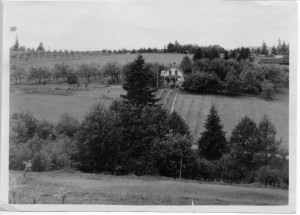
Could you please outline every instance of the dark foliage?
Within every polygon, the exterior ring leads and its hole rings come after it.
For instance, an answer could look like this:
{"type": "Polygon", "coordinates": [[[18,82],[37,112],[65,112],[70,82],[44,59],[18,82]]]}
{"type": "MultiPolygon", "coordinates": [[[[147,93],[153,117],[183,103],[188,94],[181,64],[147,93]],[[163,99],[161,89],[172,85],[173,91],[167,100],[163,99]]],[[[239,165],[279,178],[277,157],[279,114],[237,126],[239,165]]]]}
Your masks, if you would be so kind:
{"type": "Polygon", "coordinates": [[[198,142],[198,146],[199,156],[204,158],[208,160],[215,160],[221,158],[221,157],[225,152],[227,146],[227,142],[225,137],[225,133],[223,130],[223,126],[221,122],[220,118],[214,105],[212,105],[208,116],[204,125],[205,129],[205,131],[201,133],[201,137],[198,142]]]}

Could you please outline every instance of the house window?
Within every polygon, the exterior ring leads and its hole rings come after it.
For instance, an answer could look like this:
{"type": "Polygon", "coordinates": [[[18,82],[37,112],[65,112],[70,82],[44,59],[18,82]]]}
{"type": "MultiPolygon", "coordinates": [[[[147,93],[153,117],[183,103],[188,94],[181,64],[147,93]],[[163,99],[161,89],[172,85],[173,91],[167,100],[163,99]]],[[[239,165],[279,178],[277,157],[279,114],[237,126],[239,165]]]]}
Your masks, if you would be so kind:
{"type": "Polygon", "coordinates": [[[178,73],[179,72],[175,71],[175,75],[178,75],[178,73]]]}
{"type": "Polygon", "coordinates": [[[169,75],[171,75],[171,71],[169,71],[169,75]]]}

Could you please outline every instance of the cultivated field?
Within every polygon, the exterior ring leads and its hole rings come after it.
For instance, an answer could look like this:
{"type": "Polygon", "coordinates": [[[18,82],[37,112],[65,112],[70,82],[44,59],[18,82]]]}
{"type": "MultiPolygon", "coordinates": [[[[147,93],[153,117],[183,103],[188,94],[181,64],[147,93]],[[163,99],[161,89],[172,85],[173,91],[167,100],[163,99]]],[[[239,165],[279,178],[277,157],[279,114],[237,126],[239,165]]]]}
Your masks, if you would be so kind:
{"type": "MultiPolygon", "coordinates": [[[[288,203],[288,190],[239,185],[229,185],[208,183],[185,180],[178,180],[169,178],[144,176],[139,177],[134,175],[123,176],[119,176],[92,174],[78,173],[75,174],[67,172],[48,172],[43,173],[29,172],[24,181],[24,185],[21,186],[17,195],[17,203],[22,204],[29,204],[34,202],[32,196],[36,196],[37,204],[45,203],[50,204],[62,204],[60,193],[68,193],[64,204],[98,204],[143,205],[193,205],[210,205],[284,205],[288,203]],[[38,189],[35,188],[39,185],[38,189]]],[[[15,187],[22,176],[22,172],[16,171],[10,171],[10,187],[15,187]]]]}
{"type": "MultiPolygon", "coordinates": [[[[51,67],[58,63],[64,63],[72,65],[75,65],[83,63],[96,63],[102,65],[104,65],[109,62],[117,62],[123,64],[133,61],[137,56],[137,54],[113,54],[109,55],[87,56],[78,57],[68,56],[46,57],[39,57],[31,58],[27,60],[23,59],[11,59],[11,65],[15,65],[14,64],[26,69],[30,68],[32,66],[44,66],[51,67]]],[[[154,53],[152,54],[146,53],[142,55],[146,62],[155,62],[167,64],[173,64],[175,61],[178,66],[185,55],[189,56],[192,59],[192,54],[162,54],[154,53]]]]}

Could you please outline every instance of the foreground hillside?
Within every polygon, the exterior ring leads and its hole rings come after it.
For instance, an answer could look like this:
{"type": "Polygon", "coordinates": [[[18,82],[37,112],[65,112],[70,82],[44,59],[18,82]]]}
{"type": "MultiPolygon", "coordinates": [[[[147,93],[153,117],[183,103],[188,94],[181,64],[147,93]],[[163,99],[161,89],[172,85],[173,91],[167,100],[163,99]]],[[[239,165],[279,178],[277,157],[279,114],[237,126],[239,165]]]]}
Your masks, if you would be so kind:
{"type": "MultiPolygon", "coordinates": [[[[182,180],[178,180],[169,178],[144,176],[139,177],[134,175],[122,176],[77,173],[61,172],[53,172],[43,173],[29,172],[24,181],[24,185],[20,186],[17,196],[18,204],[26,204],[34,202],[32,196],[36,197],[37,203],[44,204],[61,204],[60,194],[67,193],[65,204],[115,204],[138,205],[191,205],[192,203],[196,205],[284,205],[288,203],[288,190],[255,187],[239,185],[233,185],[211,184],[194,181],[182,180]]],[[[12,187],[22,178],[22,172],[18,171],[10,171],[10,187],[12,187]]]]}

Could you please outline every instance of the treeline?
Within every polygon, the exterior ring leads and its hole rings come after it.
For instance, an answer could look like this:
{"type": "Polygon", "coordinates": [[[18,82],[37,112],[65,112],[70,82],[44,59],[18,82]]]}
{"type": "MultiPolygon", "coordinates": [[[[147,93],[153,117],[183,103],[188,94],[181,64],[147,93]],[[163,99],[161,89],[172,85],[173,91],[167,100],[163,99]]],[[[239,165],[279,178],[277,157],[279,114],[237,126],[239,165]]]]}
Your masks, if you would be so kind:
{"type": "Polygon", "coordinates": [[[263,40],[263,42],[262,46],[255,49],[256,48],[253,48],[251,49],[252,53],[256,54],[257,55],[289,55],[289,44],[285,44],[287,43],[284,41],[282,43],[279,37],[277,46],[273,45],[271,49],[271,52],[269,52],[267,45],[263,40]]]}
{"type": "Polygon", "coordinates": [[[229,93],[232,95],[237,95],[241,93],[258,94],[265,90],[267,98],[272,98],[275,88],[285,87],[289,87],[289,70],[288,66],[269,64],[262,64],[254,63],[248,60],[244,60],[230,59],[228,60],[217,58],[210,59],[206,58],[195,58],[196,53],[192,61],[188,56],[184,57],[180,65],[185,74],[184,83],[183,81],[182,87],[188,91],[200,93],[211,93],[224,92],[229,93]]]}
{"type": "Polygon", "coordinates": [[[273,45],[270,53],[265,42],[264,41],[261,47],[253,48],[241,47],[230,50],[226,50],[222,47],[218,45],[206,46],[200,46],[196,44],[180,44],[177,40],[173,43],[169,43],[163,48],[156,48],[147,47],[149,48],[129,49],[124,48],[122,49],[104,49],[96,51],[85,51],[63,50],[56,50],[50,51],[45,49],[43,43],[40,43],[36,49],[32,48],[27,48],[24,46],[20,46],[17,39],[15,43],[11,48],[11,58],[25,58],[51,56],[55,57],[60,56],[68,56],[72,57],[79,56],[91,56],[107,54],[128,54],[157,53],[169,53],[198,54],[202,52],[214,52],[214,54],[219,56],[223,54],[226,60],[230,58],[246,59],[253,60],[251,56],[256,55],[289,55],[289,45],[284,40],[282,43],[279,37],[277,46],[273,45]]]}
{"type": "Polygon", "coordinates": [[[231,137],[227,140],[216,108],[212,105],[207,119],[204,123],[205,130],[198,141],[198,150],[192,150],[193,141],[188,127],[182,118],[175,112],[171,113],[156,104],[157,100],[149,84],[151,76],[141,55],[136,60],[128,65],[124,75],[126,95],[122,95],[122,100],[113,102],[110,107],[106,108],[100,104],[94,106],[81,123],[68,114],[64,114],[55,126],[45,121],[38,121],[32,114],[23,112],[12,115],[10,123],[10,169],[24,169],[23,161],[31,160],[33,171],[45,171],[70,167],[84,172],[116,174],[157,175],[180,178],[211,181],[216,180],[231,183],[251,183],[255,182],[267,185],[283,187],[288,187],[288,166],[287,153],[279,150],[280,141],[276,140],[276,131],[274,126],[265,116],[258,125],[246,116],[233,129],[231,137]]]}

